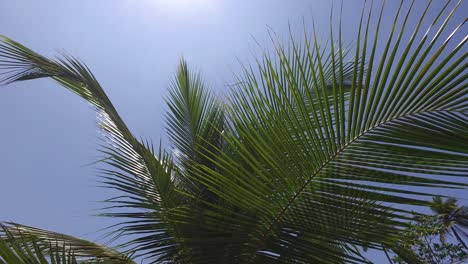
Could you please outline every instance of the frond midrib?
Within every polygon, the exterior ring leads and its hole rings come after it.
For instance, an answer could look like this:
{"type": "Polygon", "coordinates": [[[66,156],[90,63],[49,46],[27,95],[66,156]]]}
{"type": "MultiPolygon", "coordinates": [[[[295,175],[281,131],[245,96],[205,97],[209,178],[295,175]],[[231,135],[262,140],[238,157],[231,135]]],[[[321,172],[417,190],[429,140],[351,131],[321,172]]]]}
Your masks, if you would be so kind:
{"type": "MultiPolygon", "coordinates": [[[[263,234],[262,238],[260,240],[255,249],[254,256],[259,249],[263,246],[270,232],[276,224],[277,224],[294,202],[299,196],[318,174],[320,174],[325,167],[348,148],[351,145],[359,139],[386,124],[399,119],[407,117],[416,116],[426,113],[445,112],[449,111],[456,112],[460,112],[459,110],[443,109],[428,109],[410,113],[406,113],[381,122],[365,130],[346,144],[336,150],[336,152],[325,161],[322,164],[299,189],[288,201],[288,203],[277,213],[275,218],[263,234]]],[[[250,260],[252,261],[256,258],[254,257],[250,260]]]]}

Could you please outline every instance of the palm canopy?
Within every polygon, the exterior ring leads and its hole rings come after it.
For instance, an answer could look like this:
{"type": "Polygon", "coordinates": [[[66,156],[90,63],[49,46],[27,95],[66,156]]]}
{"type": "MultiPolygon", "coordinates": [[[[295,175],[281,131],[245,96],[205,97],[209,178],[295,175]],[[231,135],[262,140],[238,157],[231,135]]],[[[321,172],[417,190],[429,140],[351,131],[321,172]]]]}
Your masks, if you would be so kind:
{"type": "MultiPolygon", "coordinates": [[[[429,205],[427,188],[464,188],[468,185],[461,180],[468,172],[467,149],[468,137],[466,35],[455,45],[448,44],[460,36],[464,20],[454,30],[448,26],[461,1],[453,5],[449,3],[429,21],[435,32],[431,39],[432,30],[422,31],[422,25],[431,9],[429,3],[414,28],[406,24],[414,6],[405,11],[397,10],[389,37],[379,35],[384,5],[375,20],[363,10],[355,48],[344,49],[340,28],[334,31],[331,23],[331,40],[321,47],[315,33],[306,35],[303,42],[291,39],[289,46],[276,45],[274,55],[265,54],[254,66],[245,68],[227,102],[222,102],[207,90],[200,76],[190,70],[183,60],[169,92],[168,134],[175,149],[173,154],[134,137],[123,121],[90,70],[76,59],[68,56],[57,59],[46,58],[4,36],[0,45],[0,67],[5,70],[4,83],[41,78],[50,78],[90,102],[97,111],[106,144],[101,150],[107,157],[100,175],[107,186],[121,191],[125,194],[107,201],[120,211],[106,211],[104,215],[123,219],[115,231],[114,236],[133,235],[131,240],[124,245],[127,249],[154,262],[197,263],[369,263],[361,253],[361,247],[389,248],[412,263],[417,263],[414,255],[398,247],[398,234],[412,216],[408,206],[429,205]],[[380,38],[384,38],[382,54],[377,55],[380,38]],[[413,34],[406,43],[403,36],[409,31],[413,34]]],[[[56,239],[45,231],[39,236],[53,246],[56,239]]],[[[3,240],[23,239],[21,234],[9,231],[3,240]]],[[[14,247],[10,244],[0,249],[0,260],[14,247]]],[[[73,245],[72,237],[66,237],[58,245],[73,245]]],[[[23,251],[32,247],[29,243],[18,247],[23,251]]],[[[65,246],[64,252],[74,253],[65,246]]],[[[94,251],[96,258],[102,253],[94,251]]]]}
{"type": "Polygon", "coordinates": [[[441,223],[445,230],[442,230],[440,235],[441,241],[445,241],[445,236],[447,232],[451,231],[458,241],[467,249],[468,248],[462,238],[462,237],[468,237],[466,230],[468,227],[468,208],[465,206],[459,206],[457,199],[451,197],[444,200],[441,196],[435,196],[430,205],[431,210],[436,214],[440,223],[441,223]]]}

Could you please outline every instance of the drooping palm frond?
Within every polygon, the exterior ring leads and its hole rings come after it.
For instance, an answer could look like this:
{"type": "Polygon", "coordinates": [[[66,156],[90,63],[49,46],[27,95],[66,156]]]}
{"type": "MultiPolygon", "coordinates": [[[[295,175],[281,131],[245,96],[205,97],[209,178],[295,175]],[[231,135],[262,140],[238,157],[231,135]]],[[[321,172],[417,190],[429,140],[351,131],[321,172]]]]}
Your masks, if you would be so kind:
{"type": "Polygon", "coordinates": [[[73,254],[65,249],[54,252],[50,248],[38,246],[35,241],[24,242],[20,239],[14,237],[6,231],[4,231],[5,235],[0,240],[0,264],[21,264],[25,263],[38,264],[46,264],[53,263],[66,264],[70,263],[73,264],[77,263],[76,259],[73,254]],[[50,253],[50,257],[45,254],[46,249],[50,253]]]}
{"type": "Polygon", "coordinates": [[[128,129],[97,81],[87,67],[75,59],[67,56],[63,59],[54,60],[43,57],[20,44],[0,35],[0,68],[7,71],[2,81],[6,83],[48,77],[80,96],[92,104],[96,110],[100,127],[104,133],[104,139],[107,143],[101,151],[106,155],[104,162],[110,165],[111,169],[104,168],[101,172],[106,186],[123,191],[125,195],[107,201],[115,204],[114,208],[126,208],[132,211],[128,213],[108,213],[107,216],[140,219],[136,222],[128,221],[115,233],[144,235],[128,244],[134,245],[136,249],[149,248],[157,248],[164,247],[165,251],[156,251],[152,253],[156,258],[169,259],[176,244],[171,233],[173,229],[167,221],[162,221],[165,210],[176,208],[180,199],[175,192],[177,188],[172,177],[172,157],[161,149],[158,154],[150,147],[138,141],[128,129]]]}
{"type": "Polygon", "coordinates": [[[0,263],[11,264],[21,264],[25,263],[44,264],[55,263],[59,264],[74,263],[106,263],[127,264],[134,263],[129,257],[110,248],[92,242],[67,235],[13,223],[0,223],[0,263]]]}

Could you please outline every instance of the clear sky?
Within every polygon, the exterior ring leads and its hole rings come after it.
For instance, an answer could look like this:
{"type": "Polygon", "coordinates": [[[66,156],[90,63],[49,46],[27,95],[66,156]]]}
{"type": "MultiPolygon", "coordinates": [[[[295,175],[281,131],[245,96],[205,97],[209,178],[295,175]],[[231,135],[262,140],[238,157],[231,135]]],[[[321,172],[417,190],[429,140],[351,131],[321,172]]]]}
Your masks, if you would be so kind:
{"type": "MultiPolygon", "coordinates": [[[[288,22],[293,30],[302,30],[302,17],[309,29],[313,18],[321,37],[325,38],[328,31],[331,4],[338,12],[340,1],[308,0],[106,0],[55,1],[0,0],[0,33],[13,39],[43,54],[52,56],[63,50],[81,59],[92,69],[135,136],[153,139],[156,143],[164,133],[164,98],[169,83],[175,72],[179,57],[184,56],[192,67],[200,69],[207,82],[221,96],[239,68],[239,60],[245,62],[254,59],[259,50],[253,38],[262,45],[271,46],[267,31],[269,26],[281,37],[288,38],[288,22]]],[[[94,111],[81,99],[50,81],[42,80],[19,83],[0,88],[0,163],[1,167],[0,220],[13,221],[92,239],[96,238],[95,231],[113,223],[111,219],[93,217],[94,210],[104,205],[97,202],[116,194],[98,187],[95,165],[86,166],[100,158],[97,149],[99,143],[94,111]]],[[[359,21],[361,1],[346,1],[343,13],[345,41],[352,43],[359,21]]],[[[390,26],[391,18],[387,15],[384,25],[384,37],[390,26]]],[[[391,0],[387,11],[394,11],[399,1],[391,0]]],[[[427,1],[417,0],[416,5],[425,5],[427,1]]],[[[466,0],[460,9],[468,11],[466,0]]],[[[446,1],[435,1],[435,7],[446,1]]],[[[459,14],[459,21],[464,18],[459,14]]]]}

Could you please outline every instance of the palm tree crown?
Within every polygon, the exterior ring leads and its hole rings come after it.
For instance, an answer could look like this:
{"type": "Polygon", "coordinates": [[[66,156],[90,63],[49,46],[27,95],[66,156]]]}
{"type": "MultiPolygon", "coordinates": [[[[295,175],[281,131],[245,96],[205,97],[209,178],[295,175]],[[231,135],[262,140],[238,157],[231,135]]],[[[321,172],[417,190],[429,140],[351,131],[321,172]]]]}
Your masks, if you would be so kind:
{"type": "Polygon", "coordinates": [[[385,6],[378,10],[377,18],[364,7],[354,49],[345,49],[340,28],[330,25],[330,40],[327,45],[320,45],[315,33],[305,35],[303,42],[292,38],[288,46],[276,44],[274,54],[264,54],[253,67],[245,67],[229,97],[224,102],[208,91],[200,75],[191,71],[185,61],[181,62],[168,96],[167,130],[174,152],[137,139],[123,121],[97,80],[86,66],[72,57],[47,58],[6,37],[0,41],[0,69],[4,70],[3,83],[42,78],[49,78],[91,103],[98,114],[98,123],[107,144],[101,150],[106,157],[99,175],[107,186],[121,191],[123,195],[107,201],[112,205],[102,214],[122,220],[112,233],[115,237],[130,236],[130,241],[122,246],[127,250],[124,254],[95,243],[56,233],[13,223],[2,223],[0,251],[0,263],[133,263],[128,257],[143,257],[154,263],[370,263],[362,253],[362,248],[390,249],[410,263],[419,263],[416,255],[398,246],[399,234],[413,217],[410,207],[430,205],[428,188],[464,188],[468,185],[459,180],[468,174],[467,151],[468,135],[466,37],[452,46],[466,20],[453,29],[448,25],[461,2],[454,4],[447,3],[442,10],[432,10],[429,3],[415,26],[406,25],[414,5],[405,11],[401,8],[395,13],[390,36],[379,36],[385,6]],[[422,24],[426,19],[435,30],[423,31],[422,24]],[[381,55],[377,53],[380,38],[385,38],[381,55]],[[407,41],[403,37],[408,31],[413,33],[407,41]],[[426,15],[434,12],[438,15],[429,19],[426,15]]]}
{"type": "Polygon", "coordinates": [[[443,197],[435,196],[430,206],[431,210],[437,215],[440,222],[445,229],[440,236],[442,242],[446,241],[445,240],[445,234],[451,231],[458,241],[466,250],[468,248],[459,233],[461,233],[463,237],[468,237],[467,232],[463,229],[468,229],[468,208],[464,206],[458,206],[458,201],[454,198],[448,198],[444,201],[443,197]]]}

